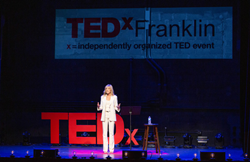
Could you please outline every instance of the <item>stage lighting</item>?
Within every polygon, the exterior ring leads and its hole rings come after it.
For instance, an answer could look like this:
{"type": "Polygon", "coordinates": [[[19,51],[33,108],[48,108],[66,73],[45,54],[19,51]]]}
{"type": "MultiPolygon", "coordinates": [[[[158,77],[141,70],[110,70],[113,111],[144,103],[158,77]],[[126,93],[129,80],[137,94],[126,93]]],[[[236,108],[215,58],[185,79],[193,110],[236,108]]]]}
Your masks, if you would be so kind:
{"type": "Polygon", "coordinates": [[[224,138],[221,133],[217,133],[215,137],[215,148],[218,149],[223,149],[224,142],[224,138]]]}
{"type": "Polygon", "coordinates": [[[15,157],[14,154],[14,150],[12,150],[11,153],[10,158],[14,158],[15,157]]]}
{"type": "Polygon", "coordinates": [[[75,151],[73,152],[74,156],[72,156],[72,159],[77,159],[76,152],[75,151]]]}
{"type": "Polygon", "coordinates": [[[249,161],[248,154],[246,152],[244,155],[244,161],[249,161]]]}
{"type": "Polygon", "coordinates": [[[228,154],[228,159],[226,160],[231,162],[232,161],[231,154],[228,154]]]}
{"type": "Polygon", "coordinates": [[[192,139],[193,139],[191,135],[189,133],[185,133],[187,134],[184,134],[183,139],[184,137],[184,146],[182,147],[187,148],[192,148],[192,139]]]}
{"type": "Polygon", "coordinates": [[[180,158],[180,154],[178,152],[177,155],[176,161],[180,161],[181,159],[180,158]]]}
{"type": "Polygon", "coordinates": [[[142,152],[141,157],[141,159],[145,159],[146,157],[146,156],[145,152],[142,152]]]}
{"type": "Polygon", "coordinates": [[[90,159],[95,159],[94,155],[93,157],[94,153],[92,151],[91,154],[90,159]]]}
{"type": "Polygon", "coordinates": [[[208,140],[209,140],[207,136],[198,136],[197,138],[198,148],[205,149],[209,148],[207,146],[208,140]]]}
{"type": "Polygon", "coordinates": [[[158,160],[158,161],[162,161],[163,159],[161,156],[161,152],[159,157],[158,160]]]}
{"type": "Polygon", "coordinates": [[[29,153],[29,151],[26,151],[26,155],[25,158],[30,158],[29,153]]]}
{"type": "Polygon", "coordinates": [[[210,160],[214,161],[215,160],[214,155],[215,157],[214,153],[211,153],[211,157],[210,160]]]}
{"type": "Polygon", "coordinates": [[[57,159],[61,159],[60,152],[58,151],[56,158],[57,159]]]}
{"type": "Polygon", "coordinates": [[[44,151],[42,149],[40,156],[40,158],[43,158],[44,151]]]}
{"type": "Polygon", "coordinates": [[[193,161],[198,161],[197,154],[195,152],[194,155],[193,161]]]}
{"type": "Polygon", "coordinates": [[[122,158],[125,159],[139,159],[137,160],[141,159],[145,159],[147,156],[147,151],[145,150],[123,150],[122,153],[122,158]]]}

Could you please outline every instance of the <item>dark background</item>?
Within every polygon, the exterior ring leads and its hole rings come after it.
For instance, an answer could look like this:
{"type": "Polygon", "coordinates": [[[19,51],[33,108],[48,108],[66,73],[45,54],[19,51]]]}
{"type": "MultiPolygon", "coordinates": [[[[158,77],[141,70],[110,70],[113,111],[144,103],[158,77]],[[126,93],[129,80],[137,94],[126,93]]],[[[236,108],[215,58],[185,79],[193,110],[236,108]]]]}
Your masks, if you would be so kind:
{"type": "MultiPolygon", "coordinates": [[[[150,114],[153,123],[159,123],[160,141],[163,146],[164,128],[168,127],[168,135],[175,135],[177,138],[176,145],[183,145],[182,135],[188,131],[194,138],[193,144],[197,145],[196,139],[198,130],[204,135],[209,135],[209,145],[214,146],[214,136],[220,132],[224,135],[226,146],[242,147],[242,129],[244,100],[246,73],[246,60],[247,54],[240,43],[247,39],[246,29],[241,28],[244,24],[244,13],[250,12],[241,1],[217,1],[213,0],[209,1],[201,0],[183,1],[179,0],[173,1],[110,1],[80,1],[76,0],[54,1],[49,0],[21,1],[5,0],[1,6],[1,27],[1,44],[2,50],[0,88],[1,95],[0,136],[1,143],[10,144],[16,144],[22,142],[22,132],[29,131],[33,138],[31,142],[40,142],[49,143],[50,129],[49,121],[41,120],[41,112],[96,112],[96,104],[99,100],[105,85],[112,84],[122,106],[142,106],[141,116],[133,116],[133,128],[139,128],[138,136],[144,132],[143,124],[147,122],[147,118],[150,114]],[[96,8],[179,7],[215,7],[218,6],[233,6],[233,59],[184,59],[154,60],[162,69],[159,75],[147,60],[131,60],[127,59],[113,60],[66,60],[54,59],[55,33],[55,9],[96,8]]],[[[65,138],[67,135],[67,121],[62,121],[60,127],[60,132],[65,138]]],[[[123,116],[125,123],[125,128],[129,127],[128,116],[123,116]]]]}

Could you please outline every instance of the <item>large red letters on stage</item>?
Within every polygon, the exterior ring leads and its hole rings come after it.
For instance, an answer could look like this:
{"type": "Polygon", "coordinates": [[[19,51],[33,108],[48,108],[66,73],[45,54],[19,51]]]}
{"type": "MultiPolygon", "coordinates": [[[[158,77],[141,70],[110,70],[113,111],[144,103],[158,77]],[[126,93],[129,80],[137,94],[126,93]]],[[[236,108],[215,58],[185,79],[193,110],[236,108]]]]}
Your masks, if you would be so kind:
{"type": "MultiPolygon", "coordinates": [[[[51,144],[59,144],[59,120],[68,120],[69,142],[69,144],[103,144],[102,131],[101,113],[97,113],[97,117],[95,113],[70,113],[46,112],[42,112],[41,117],[44,120],[50,120],[51,144]],[[97,132],[97,137],[77,137],[77,132],[97,132]],[[77,120],[96,120],[97,125],[77,125],[77,120]]],[[[120,115],[116,114],[116,118],[117,120],[115,123],[116,128],[116,132],[114,135],[115,144],[117,144],[121,142],[123,138],[124,134],[124,122],[120,115]]],[[[134,138],[134,136],[136,132],[132,132],[131,136],[129,130],[126,130],[126,131],[136,146],[138,144],[134,138]]],[[[130,144],[127,141],[126,144],[130,144]]]]}
{"type": "MultiPolygon", "coordinates": [[[[78,24],[84,22],[84,38],[109,38],[116,37],[120,32],[120,23],[118,19],[114,18],[67,18],[67,23],[71,23],[72,25],[72,38],[77,38],[78,36],[78,24]],[[108,32],[108,24],[113,24],[114,28],[115,29],[111,32],[108,32]],[[97,32],[90,32],[94,30],[97,32]],[[93,23],[98,23],[94,25],[93,24],[93,23]],[[100,23],[101,23],[101,25],[97,25],[100,23]]],[[[134,17],[130,17],[127,19],[126,17],[122,17],[123,23],[125,23],[121,30],[125,30],[128,28],[129,30],[133,30],[132,26],[130,24],[133,18],[134,17]]]]}

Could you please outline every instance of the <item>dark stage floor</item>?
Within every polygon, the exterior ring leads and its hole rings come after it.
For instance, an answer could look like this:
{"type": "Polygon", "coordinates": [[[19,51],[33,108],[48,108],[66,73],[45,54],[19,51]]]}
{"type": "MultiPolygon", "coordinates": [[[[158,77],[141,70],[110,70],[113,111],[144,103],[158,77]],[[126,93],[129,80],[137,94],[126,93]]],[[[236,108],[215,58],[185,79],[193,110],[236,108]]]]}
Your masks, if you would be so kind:
{"type": "MultiPolygon", "coordinates": [[[[91,156],[92,151],[93,152],[93,156],[97,159],[105,159],[108,155],[112,157],[112,159],[122,159],[122,151],[127,149],[128,151],[129,147],[117,147],[115,148],[115,152],[110,154],[104,154],[102,150],[102,147],[92,146],[46,146],[36,145],[32,145],[30,146],[0,146],[0,156],[3,157],[9,157],[11,154],[12,149],[14,152],[15,157],[20,158],[21,158],[25,157],[27,151],[29,151],[29,155],[33,158],[33,150],[36,149],[59,149],[59,153],[61,157],[67,159],[71,159],[75,151],[75,155],[79,158],[83,158],[86,157],[87,160],[91,156]]],[[[195,152],[197,155],[197,157],[200,161],[200,152],[225,152],[226,156],[226,160],[231,153],[231,159],[232,157],[233,161],[243,161],[244,157],[243,156],[243,152],[241,148],[229,148],[229,147],[222,149],[216,149],[211,147],[207,149],[190,148],[192,149],[178,148],[161,148],[161,157],[165,160],[175,160],[178,153],[180,156],[181,160],[192,160],[194,157],[195,152]]],[[[154,148],[148,148],[147,153],[148,154],[147,159],[155,160],[159,158],[160,154],[156,153],[154,148]]],[[[136,148],[132,148],[132,150],[142,150],[142,147],[136,148]]]]}

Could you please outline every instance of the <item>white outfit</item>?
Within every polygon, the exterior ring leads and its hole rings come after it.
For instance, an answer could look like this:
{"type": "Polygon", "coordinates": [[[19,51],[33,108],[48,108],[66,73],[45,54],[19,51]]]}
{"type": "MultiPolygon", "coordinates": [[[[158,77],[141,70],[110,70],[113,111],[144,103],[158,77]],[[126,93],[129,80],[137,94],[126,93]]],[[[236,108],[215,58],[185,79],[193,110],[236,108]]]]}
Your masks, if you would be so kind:
{"type": "Polygon", "coordinates": [[[109,126],[109,150],[110,152],[114,152],[114,124],[116,120],[116,115],[115,110],[119,112],[120,110],[119,108],[119,111],[117,107],[118,103],[117,97],[115,94],[113,97],[112,95],[110,101],[106,100],[106,95],[102,95],[101,98],[100,107],[96,109],[98,111],[102,110],[102,114],[101,118],[103,129],[103,151],[106,152],[108,151],[108,141],[107,134],[108,124],[109,126]]]}

